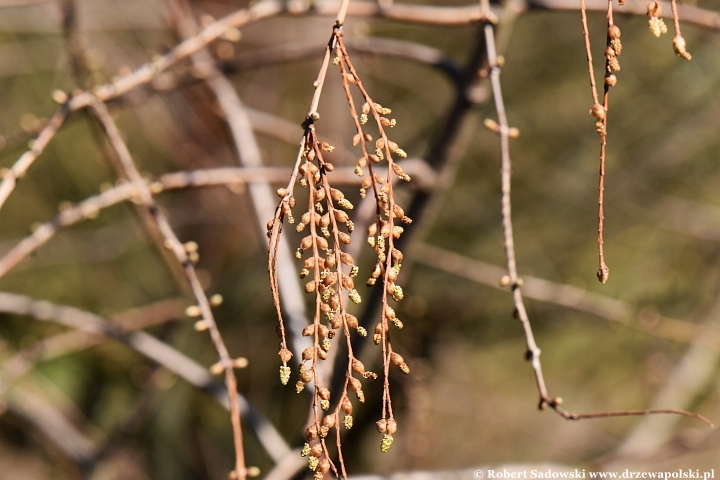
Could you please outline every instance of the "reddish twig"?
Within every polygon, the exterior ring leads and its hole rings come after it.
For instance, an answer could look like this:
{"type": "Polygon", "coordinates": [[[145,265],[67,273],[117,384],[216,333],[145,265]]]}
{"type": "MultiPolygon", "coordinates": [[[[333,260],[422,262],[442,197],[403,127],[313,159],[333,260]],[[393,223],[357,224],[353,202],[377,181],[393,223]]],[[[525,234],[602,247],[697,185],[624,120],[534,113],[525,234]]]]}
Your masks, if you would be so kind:
{"type": "Polygon", "coordinates": [[[497,56],[494,44],[494,33],[492,24],[486,23],[484,27],[487,49],[487,56],[491,71],[490,77],[498,120],[498,132],[500,137],[501,163],[502,216],[503,232],[508,274],[505,278],[501,279],[501,283],[511,287],[515,308],[514,315],[521,321],[525,334],[527,346],[526,359],[531,361],[539,397],[539,409],[549,407],[566,420],[575,420],[656,414],[673,414],[695,418],[713,427],[713,423],[703,416],[696,413],[673,409],[633,410],[601,412],[580,414],[567,411],[561,407],[562,398],[549,396],[545,382],[540,361],[540,350],[537,346],[527,312],[525,308],[521,291],[522,283],[518,277],[515,256],[511,209],[511,162],[509,150],[509,129],[502,94],[500,79],[500,69],[497,63],[497,56]]]}

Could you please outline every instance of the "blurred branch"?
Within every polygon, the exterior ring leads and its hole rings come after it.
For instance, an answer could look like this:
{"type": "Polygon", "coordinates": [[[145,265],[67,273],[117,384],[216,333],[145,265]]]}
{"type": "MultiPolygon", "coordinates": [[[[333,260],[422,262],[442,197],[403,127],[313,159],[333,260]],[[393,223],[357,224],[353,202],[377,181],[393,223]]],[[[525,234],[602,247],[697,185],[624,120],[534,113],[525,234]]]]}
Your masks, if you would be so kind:
{"type": "MultiPolygon", "coordinates": [[[[403,59],[434,67],[446,74],[458,88],[462,80],[463,71],[461,66],[441,50],[419,43],[403,40],[373,37],[362,37],[345,42],[351,51],[366,54],[403,59]]],[[[219,62],[220,68],[227,73],[233,73],[259,67],[263,67],[311,57],[315,56],[325,48],[327,42],[307,42],[299,44],[297,42],[265,48],[241,54],[234,59],[219,62]]]]}
{"type": "MultiPolygon", "coordinates": [[[[648,310],[639,311],[639,322],[630,322],[636,314],[633,306],[626,302],[618,300],[571,285],[558,283],[532,276],[522,276],[520,279],[525,297],[585,312],[644,332],[658,337],[678,342],[695,344],[720,353],[720,328],[663,317],[648,310]]],[[[500,267],[477,260],[440,248],[423,243],[412,247],[412,261],[503,291],[510,293],[508,286],[501,286],[500,281],[506,270],[500,267]]]]}
{"type": "MultiPolygon", "coordinates": [[[[669,375],[667,380],[656,396],[652,403],[653,408],[659,405],[672,405],[682,408],[691,408],[696,400],[715,379],[720,351],[716,344],[714,349],[707,348],[705,341],[707,337],[706,329],[717,330],[720,314],[720,295],[716,300],[702,323],[703,329],[698,329],[693,343],[669,375]]],[[[664,417],[656,420],[642,419],[626,437],[616,453],[622,458],[650,457],[655,454],[671,439],[673,431],[679,420],[677,417],[664,417]]],[[[714,338],[719,339],[717,333],[714,338]]]]}
{"type": "MultiPolygon", "coordinates": [[[[248,115],[241,100],[230,81],[219,71],[211,55],[205,50],[201,50],[192,57],[195,68],[206,72],[206,84],[213,93],[226,119],[237,154],[238,163],[245,167],[259,168],[263,166],[262,156],[248,115]]],[[[303,328],[309,323],[307,316],[301,285],[297,280],[298,272],[293,261],[292,249],[285,238],[280,240],[278,254],[282,259],[279,271],[279,284],[283,294],[282,299],[284,308],[288,315],[293,347],[300,352],[311,345],[310,340],[302,335],[303,328]]],[[[275,212],[276,195],[268,182],[260,182],[248,186],[255,212],[258,227],[256,231],[266,245],[268,240],[265,234],[267,221],[272,218],[275,212]]],[[[170,0],[169,5],[178,30],[183,37],[190,38],[196,34],[197,25],[186,0],[170,0]]]]}
{"type": "MultiPolygon", "coordinates": [[[[119,325],[101,316],[76,308],[33,299],[27,296],[0,291],[0,312],[31,317],[44,321],[54,322],[94,336],[113,338],[124,343],[139,353],[176,374],[187,382],[212,395],[220,403],[228,409],[228,393],[225,385],[213,378],[204,367],[169,345],[144,332],[128,332],[119,325]]],[[[246,399],[238,393],[237,405],[247,425],[252,428],[273,461],[279,462],[290,450],[280,434],[264,416],[248,403],[246,399]]]]}
{"type": "Polygon", "coordinates": [[[265,480],[286,480],[295,478],[298,473],[305,468],[307,468],[307,461],[301,454],[301,449],[296,449],[291,451],[277,463],[270,471],[265,478],[265,480]]]}
{"type": "Polygon", "coordinates": [[[660,222],[669,228],[681,233],[705,240],[720,242],[720,207],[713,205],[691,201],[672,196],[664,196],[656,210],[662,214],[656,214],[660,222]]]}
{"type": "MultiPolygon", "coordinates": [[[[634,308],[628,303],[588,291],[584,289],[570,285],[566,285],[531,276],[522,276],[522,288],[525,296],[538,300],[589,313],[602,318],[627,325],[632,317],[634,308]]],[[[500,286],[501,277],[508,272],[503,268],[477,260],[440,248],[424,244],[418,244],[413,250],[414,261],[506,292],[510,291],[508,286],[500,286]]]]}
{"type": "Polygon", "coordinates": [[[129,75],[120,78],[113,82],[95,88],[92,93],[84,92],[74,96],[61,106],[35,140],[31,149],[23,154],[10,168],[2,173],[3,180],[0,184],[0,209],[17,184],[18,179],[22,178],[47,145],[51,141],[70,113],[87,108],[97,101],[104,102],[121,97],[130,91],[151,81],[159,74],[198,51],[227,33],[231,28],[235,28],[250,22],[279,13],[282,9],[280,2],[266,1],[260,2],[249,8],[240,10],[212,24],[194,36],[176,46],[172,51],[144,65],[129,75]]]}
{"type": "Polygon", "coordinates": [[[164,240],[164,246],[174,254],[178,263],[184,271],[187,281],[198,304],[204,327],[209,333],[225,372],[225,380],[229,396],[231,420],[236,459],[234,472],[239,480],[245,480],[247,472],[246,470],[239,409],[237,402],[237,380],[234,372],[235,364],[228,351],[223,338],[217,326],[210,303],[200,282],[193,264],[184,246],[173,231],[167,218],[154,201],[152,192],[139,172],[129,151],[105,105],[99,102],[91,105],[90,110],[102,126],[113,149],[118,157],[120,170],[133,186],[138,199],[147,210],[155,227],[164,240]]]}
{"type": "MultiPolygon", "coordinates": [[[[38,362],[51,360],[95,346],[104,342],[107,337],[79,330],[74,330],[45,338],[26,348],[15,353],[3,363],[0,372],[0,397],[15,382],[35,367],[38,362]]],[[[124,331],[138,330],[180,318],[184,315],[184,308],[186,301],[182,299],[169,299],[129,310],[113,316],[112,321],[116,322],[124,331]]]]}
{"type": "MultiPolygon", "coordinates": [[[[61,228],[68,227],[82,221],[96,218],[100,211],[125,201],[133,199],[137,194],[135,186],[130,183],[122,183],[114,187],[62,211],[52,219],[37,227],[32,234],[21,241],[0,259],[0,279],[22,261],[52,238],[61,228]]],[[[157,191],[196,187],[221,186],[260,182],[281,182],[286,180],[290,172],[289,168],[265,167],[252,168],[223,167],[211,169],[175,172],[163,175],[155,182],[151,183],[150,188],[157,191]]],[[[423,180],[416,183],[418,189],[427,189],[432,187],[433,175],[425,175],[429,168],[425,162],[415,159],[410,159],[399,163],[407,173],[423,180]]],[[[348,168],[337,168],[333,173],[335,184],[358,184],[361,180],[348,168]]]]}
{"type": "Polygon", "coordinates": [[[76,0],[58,0],[62,15],[62,22],[63,36],[65,37],[66,51],[69,57],[70,69],[76,85],[79,88],[85,88],[85,82],[90,72],[87,61],[86,52],[87,44],[79,29],[78,14],[76,0]]]}
{"type": "MultiPolygon", "coordinates": [[[[452,103],[443,117],[442,123],[430,144],[425,159],[432,178],[442,191],[444,181],[453,176],[453,171],[459,163],[458,157],[452,157],[453,146],[464,120],[472,107],[484,101],[483,95],[479,95],[479,74],[486,60],[483,34],[478,31],[464,68],[462,84],[455,91],[455,96],[452,103]]],[[[395,241],[395,248],[402,250],[406,244],[411,244],[424,219],[425,213],[435,193],[433,189],[417,189],[412,195],[405,211],[406,215],[413,219],[413,223],[402,226],[405,230],[402,236],[395,241]]],[[[370,291],[359,319],[362,326],[368,328],[379,315],[383,292],[383,288],[374,288],[370,291]]],[[[352,347],[357,357],[361,355],[364,343],[354,339],[352,347]]],[[[341,384],[342,377],[339,373],[334,376],[333,385],[338,388],[341,384]]],[[[347,365],[342,360],[338,362],[337,371],[342,372],[347,365]]]]}
{"type": "Polygon", "coordinates": [[[95,443],[82,432],[59,411],[42,397],[24,388],[15,388],[6,399],[8,408],[26,419],[40,431],[58,448],[78,464],[83,465],[96,454],[97,450],[95,443]]]}
{"type": "MultiPolygon", "coordinates": [[[[446,26],[466,25],[480,20],[480,7],[476,4],[464,6],[424,5],[401,3],[378,3],[366,0],[355,0],[349,4],[347,15],[353,17],[373,17],[409,23],[446,26]]],[[[311,15],[336,16],[340,4],[340,0],[317,0],[313,2],[298,2],[288,5],[278,0],[264,0],[267,7],[273,9],[273,14],[263,10],[254,10],[259,14],[259,18],[263,18],[281,13],[289,13],[293,15],[311,15]]],[[[720,18],[716,12],[687,4],[680,4],[678,10],[684,22],[715,29],[720,28],[720,18]]],[[[536,9],[559,10],[578,10],[578,3],[573,0],[518,0],[514,8],[522,11],[536,9]]],[[[646,15],[645,1],[628,1],[623,8],[618,10],[618,14],[646,15]]],[[[0,0],[0,8],[27,6],[52,3],[56,0],[0,0]]],[[[588,10],[605,11],[608,4],[602,0],[589,0],[586,5],[588,10]]],[[[123,18],[122,28],[140,29],[147,28],[146,22],[139,21],[134,26],[131,18],[123,18]]],[[[497,11],[493,5],[491,12],[497,11]]],[[[668,12],[665,17],[671,17],[668,12]]]]}
{"type": "MultiPolygon", "coordinates": [[[[11,168],[3,172],[0,187],[0,209],[17,184],[55,135],[70,113],[86,108],[96,101],[105,102],[121,97],[131,91],[150,82],[160,74],[185,59],[199,52],[212,42],[228,34],[229,31],[260,19],[273,16],[285,11],[285,3],[275,0],[265,0],[245,9],[239,10],[211,24],[198,33],[186,39],[169,52],[142,66],[133,72],[110,83],[99,86],[91,92],[84,92],[74,96],[61,106],[33,143],[31,150],[25,152],[11,168]]],[[[347,13],[356,16],[376,16],[393,20],[440,25],[453,25],[466,24],[478,21],[481,17],[480,7],[476,5],[465,7],[438,7],[400,4],[382,5],[358,0],[352,3],[347,13]]],[[[718,28],[718,13],[696,9],[685,13],[688,22],[703,20],[702,26],[718,28]]],[[[335,14],[340,3],[336,1],[319,1],[314,4],[314,11],[320,14],[335,14]]],[[[564,0],[546,0],[559,2],[552,8],[562,8],[564,0]]],[[[536,4],[527,5],[539,7],[542,0],[538,0],[536,4]]],[[[595,2],[591,2],[590,8],[595,7],[595,2]]],[[[290,13],[304,13],[303,10],[290,13]]]]}

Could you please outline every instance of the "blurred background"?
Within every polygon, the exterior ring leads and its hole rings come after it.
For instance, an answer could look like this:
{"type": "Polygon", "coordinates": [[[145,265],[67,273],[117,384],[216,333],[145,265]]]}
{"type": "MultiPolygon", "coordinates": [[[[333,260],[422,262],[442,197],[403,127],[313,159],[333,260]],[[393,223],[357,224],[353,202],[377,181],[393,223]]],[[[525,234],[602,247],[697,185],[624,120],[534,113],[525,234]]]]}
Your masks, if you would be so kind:
{"type": "MultiPolygon", "coordinates": [[[[624,47],[610,103],[605,204],[605,254],[612,274],[606,286],[597,282],[596,223],[599,141],[587,109],[592,106],[579,12],[536,8],[509,0],[498,6],[497,47],[503,56],[502,85],[510,123],[522,133],[510,143],[513,162],[513,213],[518,264],[550,394],[564,398],[563,408],[576,412],[656,408],[686,408],[719,422],[720,290],[720,30],[681,24],[693,61],[680,60],[672,51],[672,32],[658,39],[649,32],[645,15],[616,15],[624,47]]],[[[354,428],[346,433],[344,450],[350,473],[380,474],[416,470],[453,470],[484,466],[549,464],[598,470],[720,468],[720,435],[695,419],[672,416],[633,417],[567,422],[552,412],[537,412],[537,394],[520,323],[512,317],[512,298],[498,283],[505,264],[501,229],[498,137],[482,127],[484,119],[497,119],[483,63],[465,75],[479,42],[480,24],[432,25],[351,14],[344,31],[356,67],[373,99],[392,109],[397,122],[391,137],[415,160],[424,159],[438,170],[420,173],[397,194],[403,207],[419,195],[427,200],[405,245],[406,259],[399,281],[406,293],[397,310],[405,325],[392,344],[409,362],[413,375],[390,377],[400,426],[390,453],[381,455],[374,423],[380,415],[380,384],[367,386],[367,403],[356,409],[354,428]]],[[[0,296],[0,369],[0,479],[224,479],[235,462],[228,413],[208,394],[121,341],[93,336],[72,336],[70,328],[42,320],[37,303],[31,315],[18,315],[14,296],[0,296]]],[[[0,166],[10,168],[58,108],[53,92],[92,88],[131,72],[181,42],[173,5],[160,0],[0,0],[0,166]]],[[[125,201],[60,231],[34,254],[0,279],[0,290],[85,310],[154,336],[206,368],[217,356],[207,334],[196,332],[184,312],[193,302],[144,230],[133,204],[125,201]]],[[[268,283],[265,235],[246,184],[166,191],[156,196],[181,240],[198,242],[199,274],[208,294],[221,294],[225,301],[214,310],[231,354],[248,358],[250,366],[237,372],[240,391],[293,448],[300,447],[309,398],[278,382],[276,319],[268,283]]],[[[283,13],[249,24],[207,49],[248,109],[264,164],[290,172],[333,17],[318,14],[302,1],[291,0],[283,13]]],[[[237,154],[221,106],[188,59],[109,105],[136,161],[150,179],[175,171],[238,166],[237,154]]],[[[5,255],[42,222],[116,183],[101,130],[84,111],[73,113],[9,198],[0,214],[0,254],[5,255]]],[[[320,105],[319,136],[337,147],[330,157],[337,167],[353,167],[359,152],[351,146],[353,128],[338,72],[332,66],[320,105]]],[[[187,4],[201,25],[249,6],[247,1],[219,0],[187,4]]],[[[275,463],[250,427],[244,428],[247,461],[266,475],[275,463]]],[[[597,72],[605,49],[605,13],[588,14],[597,72]]],[[[684,5],[720,12],[720,1],[697,0],[684,5]]],[[[363,245],[360,280],[368,274],[373,254],[363,245]]],[[[370,343],[362,354],[378,370],[379,350],[370,343]]],[[[360,202],[356,185],[343,188],[352,202],[360,202]]],[[[445,7],[475,5],[456,0],[435,3],[445,7]]],[[[627,1],[627,8],[644,9],[643,2],[627,1]]],[[[289,227],[285,233],[294,245],[299,238],[289,227]]],[[[362,285],[363,306],[372,297],[362,285]]],[[[322,12],[337,8],[316,2],[322,12]]]]}

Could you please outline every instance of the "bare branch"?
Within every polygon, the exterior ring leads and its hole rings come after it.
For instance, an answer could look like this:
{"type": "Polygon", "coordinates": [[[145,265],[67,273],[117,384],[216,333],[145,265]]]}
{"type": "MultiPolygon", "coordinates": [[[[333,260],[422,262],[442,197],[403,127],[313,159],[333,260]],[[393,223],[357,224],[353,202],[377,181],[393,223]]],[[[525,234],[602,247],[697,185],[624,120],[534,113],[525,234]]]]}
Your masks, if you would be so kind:
{"type": "Polygon", "coordinates": [[[214,318],[209,301],[199,280],[194,267],[183,244],[178,239],[165,216],[154,201],[151,191],[135,165],[128,149],[121,137],[113,120],[103,103],[95,103],[90,106],[91,111],[101,124],[112,147],[117,153],[120,166],[124,174],[130,181],[140,201],[150,214],[158,230],[164,238],[166,247],[173,252],[178,262],[183,268],[189,285],[197,301],[202,317],[203,326],[208,330],[225,372],[225,379],[229,396],[231,419],[233,431],[236,459],[235,472],[240,480],[245,480],[247,472],[245,465],[240,418],[237,400],[237,382],[234,371],[234,361],[230,356],[214,318]]]}
{"type": "MultiPolygon", "coordinates": [[[[537,347],[522,296],[515,258],[514,239],[511,212],[511,162],[509,150],[509,131],[500,82],[500,69],[497,63],[497,56],[494,44],[494,29],[490,22],[484,24],[488,63],[491,69],[491,82],[499,126],[498,131],[500,137],[502,210],[503,235],[507,262],[507,277],[504,282],[511,287],[515,307],[514,316],[522,322],[527,344],[526,358],[531,362],[540,399],[539,404],[540,410],[549,407],[566,420],[575,420],[627,416],[641,416],[655,414],[668,414],[693,417],[714,428],[711,421],[699,414],[675,409],[637,410],[615,411],[581,414],[573,413],[559,407],[563,400],[559,397],[550,398],[544,379],[540,359],[540,349],[537,347]]],[[[606,88],[605,104],[607,108],[607,90],[606,88]]],[[[604,135],[602,141],[604,157],[604,135]]]]}
{"type": "MultiPolygon", "coordinates": [[[[682,408],[691,408],[695,400],[715,377],[717,361],[720,357],[720,351],[716,348],[712,349],[707,346],[708,329],[717,330],[718,326],[717,320],[720,315],[720,299],[718,297],[700,326],[705,327],[696,331],[693,343],[669,375],[668,379],[656,396],[653,402],[653,409],[665,405],[675,405],[682,408]]],[[[623,457],[648,457],[657,452],[671,437],[673,430],[679,419],[671,416],[655,420],[643,419],[626,437],[616,453],[623,457]]],[[[713,339],[717,341],[718,335],[713,339]]],[[[717,343],[713,342],[715,347],[717,343]]]]}
{"type": "MultiPolygon", "coordinates": [[[[103,317],[77,308],[34,299],[27,296],[0,291],[0,312],[28,316],[44,321],[51,321],[90,335],[112,338],[120,341],[158,364],[163,366],[191,384],[210,394],[227,409],[229,395],[225,385],[217,381],[209,374],[207,369],[169,345],[144,332],[128,332],[121,326],[103,317]]],[[[256,434],[273,461],[278,462],[287,455],[290,450],[282,437],[267,419],[246,401],[244,397],[237,393],[236,404],[243,417],[256,434]]]]}
{"type": "Polygon", "coordinates": [[[97,448],[94,442],[64,416],[60,411],[39,395],[24,388],[15,388],[7,398],[8,408],[25,418],[39,430],[58,448],[78,464],[86,463],[96,454],[97,448]]]}

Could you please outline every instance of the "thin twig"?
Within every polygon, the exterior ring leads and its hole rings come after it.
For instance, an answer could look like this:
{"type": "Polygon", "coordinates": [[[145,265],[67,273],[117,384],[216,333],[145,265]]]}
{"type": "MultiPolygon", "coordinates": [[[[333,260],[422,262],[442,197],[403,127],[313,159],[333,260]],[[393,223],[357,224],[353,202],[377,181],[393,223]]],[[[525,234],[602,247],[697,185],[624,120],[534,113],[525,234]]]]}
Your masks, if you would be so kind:
{"type": "Polygon", "coordinates": [[[101,124],[108,137],[109,142],[117,154],[124,173],[135,189],[140,201],[150,213],[165,241],[168,249],[172,251],[178,262],[183,268],[188,282],[197,301],[204,323],[208,330],[225,372],[225,379],[228,391],[236,459],[235,472],[239,480],[245,480],[247,473],[245,463],[239,410],[237,404],[237,381],[235,376],[233,360],[230,356],[214,318],[209,301],[201,285],[194,267],[183,245],[176,236],[167,219],[154,201],[151,191],[135,165],[128,149],[121,137],[113,120],[103,103],[95,103],[90,106],[91,111],[101,124]]]}
{"type": "Polygon", "coordinates": [[[540,350],[537,346],[527,312],[524,305],[515,258],[514,239],[511,212],[511,162],[509,150],[509,141],[507,116],[505,110],[500,81],[500,69],[497,63],[497,56],[494,45],[494,33],[492,24],[486,23],[484,27],[488,60],[491,70],[490,76],[499,127],[501,162],[502,222],[504,243],[507,261],[508,277],[507,282],[511,288],[515,307],[514,315],[521,321],[525,334],[527,346],[526,358],[531,361],[539,397],[539,409],[549,407],[566,420],[575,420],[625,416],[636,416],[654,414],[673,414],[695,418],[713,427],[713,423],[703,416],[696,413],[673,409],[635,410],[601,412],[580,414],[571,412],[559,407],[563,400],[559,397],[550,397],[544,379],[540,359],[540,350]]]}
{"type": "Polygon", "coordinates": [[[555,404],[548,394],[543,375],[540,360],[540,350],[537,346],[523,301],[516,265],[513,228],[511,213],[511,161],[509,151],[508,123],[501,91],[500,76],[500,69],[497,63],[497,57],[494,46],[494,35],[493,26],[487,22],[484,27],[488,63],[491,69],[490,77],[495,105],[498,118],[501,155],[502,228],[507,265],[508,282],[511,287],[515,309],[514,316],[521,321],[525,334],[527,345],[526,359],[531,361],[540,398],[540,408],[555,404]]]}
{"type": "MultiPolygon", "coordinates": [[[[243,167],[263,168],[263,161],[248,113],[230,81],[222,75],[210,53],[203,49],[192,56],[193,64],[207,72],[205,82],[215,97],[226,119],[237,154],[238,163],[243,167]]],[[[292,251],[287,240],[279,238],[278,254],[282,259],[277,273],[279,285],[282,292],[282,301],[289,320],[293,345],[297,351],[309,347],[309,342],[301,334],[304,327],[308,322],[302,291],[297,279],[298,272],[292,260],[292,251]]],[[[265,235],[267,219],[272,218],[275,211],[275,195],[269,182],[259,182],[248,186],[258,224],[258,232],[263,241],[268,242],[265,235]]],[[[173,0],[170,5],[175,17],[178,30],[183,37],[192,38],[197,29],[189,4],[182,0],[173,0]]]]}

